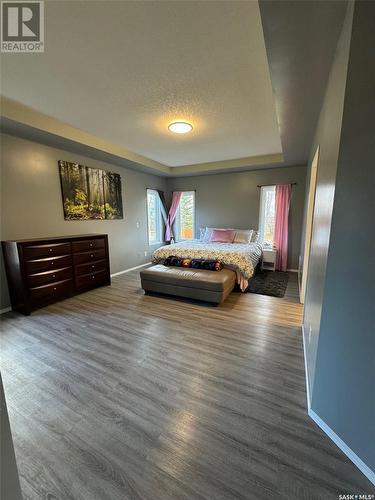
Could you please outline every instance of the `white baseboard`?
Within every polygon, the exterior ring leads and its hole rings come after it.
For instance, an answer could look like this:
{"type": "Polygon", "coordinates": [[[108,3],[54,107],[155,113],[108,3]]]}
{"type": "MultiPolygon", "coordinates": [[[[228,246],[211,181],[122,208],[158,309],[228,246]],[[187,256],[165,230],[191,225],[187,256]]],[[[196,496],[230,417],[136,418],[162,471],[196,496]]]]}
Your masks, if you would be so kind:
{"type": "MultiPolygon", "coordinates": [[[[129,272],[140,268],[151,264],[151,262],[149,262],[127,269],[123,270],[119,272],[111,274],[111,277],[115,277],[122,274],[127,273],[129,272]]],[[[0,315],[4,314],[11,311],[12,310],[11,306],[0,310],[0,315]]]]}
{"type": "Polygon", "coordinates": [[[375,485],[375,472],[370,469],[345,443],[311,408],[310,407],[308,414],[310,417],[323,431],[341,450],[359,469],[369,480],[373,484],[375,485]]]}
{"type": "Polygon", "coordinates": [[[298,273],[298,269],[287,269],[288,272],[291,272],[298,273]]]}
{"type": "Polygon", "coordinates": [[[116,273],[111,274],[111,277],[116,277],[116,276],[124,274],[129,272],[146,266],[151,264],[151,262],[147,262],[147,263],[142,264],[131,268],[120,271],[116,273]]]}
{"type": "Polygon", "coordinates": [[[307,366],[307,354],[304,331],[304,325],[302,325],[303,348],[304,352],[305,375],[307,403],[308,415],[322,430],[357,467],[369,480],[373,484],[375,485],[375,472],[370,469],[345,443],[317,414],[311,408],[311,399],[309,377],[307,366]]]}
{"type": "Polygon", "coordinates": [[[311,406],[311,404],[310,385],[309,380],[309,376],[307,362],[307,348],[305,340],[305,331],[303,323],[302,325],[302,333],[303,345],[304,357],[305,377],[306,388],[307,408],[309,413],[311,406]]]}

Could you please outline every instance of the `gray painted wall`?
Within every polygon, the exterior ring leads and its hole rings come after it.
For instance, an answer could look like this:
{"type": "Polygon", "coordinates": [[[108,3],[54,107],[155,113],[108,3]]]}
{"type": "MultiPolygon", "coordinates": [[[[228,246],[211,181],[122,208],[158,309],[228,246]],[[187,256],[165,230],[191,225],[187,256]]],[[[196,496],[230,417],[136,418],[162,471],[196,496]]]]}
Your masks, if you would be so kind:
{"type": "Polygon", "coordinates": [[[256,185],[297,182],[297,185],[293,187],[289,221],[289,235],[288,268],[298,269],[304,203],[306,166],[283,168],[212,175],[171,178],[167,179],[168,192],[180,190],[196,190],[196,221],[197,235],[199,235],[199,227],[208,226],[246,228],[258,228],[259,216],[260,190],[256,185]]]}
{"type": "Polygon", "coordinates": [[[0,449],[0,498],[3,500],[22,500],[22,495],[19,480],[18,470],[15,455],[11,430],[2,380],[0,374],[0,434],[1,438],[0,449]]]}
{"type": "MultiPolygon", "coordinates": [[[[320,115],[313,145],[311,150],[310,165],[318,146],[320,146],[314,213],[309,270],[305,299],[304,318],[305,343],[308,354],[307,358],[308,378],[311,392],[313,387],[315,364],[319,333],[326,267],[330,237],[330,232],[340,140],[343,109],[351,30],[351,16],[347,16],[338,44],[335,58],[332,67],[320,115]]],[[[310,179],[310,168],[308,168],[307,176],[308,184],[310,179]]],[[[306,195],[308,195],[309,186],[307,184],[306,195]]],[[[303,255],[304,243],[300,254],[303,255]]]]}
{"type": "Polygon", "coordinates": [[[374,216],[375,212],[375,151],[374,147],[375,127],[375,73],[373,63],[375,56],[375,2],[356,1],[350,4],[332,70],[311,156],[319,143],[321,148],[317,193],[304,319],[308,369],[310,380],[311,408],[375,474],[375,326],[374,315],[375,293],[375,268],[372,260],[375,250],[374,216]],[[312,325],[312,334],[310,344],[308,330],[312,325]]]}
{"type": "MultiPolygon", "coordinates": [[[[1,134],[1,171],[1,239],[28,238],[96,232],[103,232],[109,235],[111,269],[113,273],[148,262],[154,247],[148,247],[147,236],[146,187],[158,188],[170,193],[176,189],[196,189],[197,215],[197,228],[207,225],[257,228],[259,216],[259,184],[297,182],[293,189],[290,216],[289,268],[297,268],[299,255],[305,182],[305,167],[291,167],[280,169],[167,179],[106,163],[14,136],[1,134]],[[107,168],[120,173],[122,177],[124,212],[124,219],[117,221],[64,221],[57,163],[59,159],[74,161],[95,167],[107,168]],[[140,228],[135,227],[138,220],[140,228]]],[[[1,297],[0,309],[9,307],[9,299],[2,257],[0,262],[1,297]]]]}
{"type": "Polygon", "coordinates": [[[374,217],[375,213],[375,61],[375,2],[357,1],[355,4],[339,154],[329,250],[316,367],[316,372],[312,398],[312,408],[375,473],[375,269],[373,258],[375,251],[374,217]]]}
{"type": "MultiPolygon", "coordinates": [[[[166,190],[166,182],[165,178],[120,167],[16,137],[2,134],[1,142],[1,240],[103,232],[108,234],[109,238],[111,269],[112,273],[136,266],[149,261],[151,253],[156,248],[148,245],[147,232],[146,187],[166,190]],[[111,221],[64,221],[59,175],[57,162],[59,159],[81,163],[90,166],[103,168],[120,173],[122,178],[122,192],[124,208],[124,219],[111,221]],[[136,226],[138,221],[140,225],[139,230],[136,226]],[[147,256],[143,255],[146,250],[147,256]]],[[[1,309],[9,306],[9,300],[2,262],[1,263],[1,309]]]]}

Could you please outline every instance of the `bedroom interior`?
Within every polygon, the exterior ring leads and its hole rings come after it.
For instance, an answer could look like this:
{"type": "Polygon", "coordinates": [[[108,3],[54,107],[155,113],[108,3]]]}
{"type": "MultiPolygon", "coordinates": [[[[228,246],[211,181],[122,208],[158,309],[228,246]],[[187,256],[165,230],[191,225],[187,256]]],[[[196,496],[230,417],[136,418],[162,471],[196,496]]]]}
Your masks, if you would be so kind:
{"type": "Polygon", "coordinates": [[[333,1],[262,0],[207,2],[49,1],[2,4],[1,87],[1,238],[0,275],[1,499],[8,500],[50,498],[97,499],[321,499],[354,498],[375,499],[375,338],[374,334],[375,270],[368,255],[375,247],[374,229],[375,43],[375,0],[333,1]],[[22,36],[27,44],[37,37],[43,44],[19,54],[22,36]],[[8,38],[3,38],[16,14],[18,20],[8,38]]]}

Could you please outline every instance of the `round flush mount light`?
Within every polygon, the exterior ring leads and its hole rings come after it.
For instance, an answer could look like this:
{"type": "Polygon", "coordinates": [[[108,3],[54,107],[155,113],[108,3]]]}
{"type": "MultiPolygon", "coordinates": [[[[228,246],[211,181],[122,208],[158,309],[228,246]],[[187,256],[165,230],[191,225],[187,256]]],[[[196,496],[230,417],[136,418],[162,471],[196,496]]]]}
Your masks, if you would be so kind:
{"type": "Polygon", "coordinates": [[[172,122],[168,127],[169,130],[174,133],[183,134],[190,132],[193,128],[191,124],[186,122],[172,122]]]}

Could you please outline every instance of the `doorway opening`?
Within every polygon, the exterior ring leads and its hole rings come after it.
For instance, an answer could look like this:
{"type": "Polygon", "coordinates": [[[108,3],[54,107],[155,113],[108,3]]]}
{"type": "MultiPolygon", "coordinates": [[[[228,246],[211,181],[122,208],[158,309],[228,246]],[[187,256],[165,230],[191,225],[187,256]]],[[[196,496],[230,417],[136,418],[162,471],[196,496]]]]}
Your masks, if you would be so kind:
{"type": "Polygon", "coordinates": [[[319,158],[319,147],[318,145],[312,163],[311,168],[309,189],[306,222],[304,253],[302,267],[302,274],[300,282],[300,300],[304,305],[306,291],[309,261],[311,245],[311,240],[313,225],[313,219],[315,200],[317,177],[317,173],[319,158]]]}

